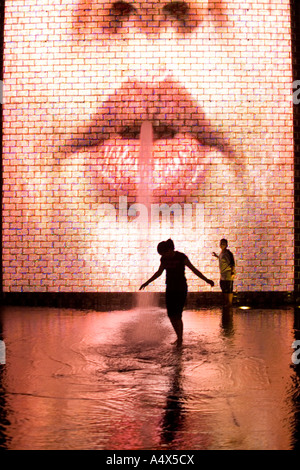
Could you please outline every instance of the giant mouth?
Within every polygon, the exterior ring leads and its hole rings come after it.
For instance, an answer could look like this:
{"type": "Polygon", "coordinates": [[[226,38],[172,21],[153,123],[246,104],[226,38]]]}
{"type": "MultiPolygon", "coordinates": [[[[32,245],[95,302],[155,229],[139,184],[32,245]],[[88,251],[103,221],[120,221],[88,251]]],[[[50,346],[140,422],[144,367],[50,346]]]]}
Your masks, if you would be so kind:
{"type": "Polygon", "coordinates": [[[202,197],[204,193],[208,196],[213,193],[216,184],[222,184],[219,189],[223,192],[226,187],[243,174],[243,164],[230,146],[229,138],[222,126],[218,127],[209,120],[202,109],[181,85],[170,80],[157,83],[126,82],[99,107],[97,113],[66,142],[64,156],[59,165],[71,164],[78,155],[82,163],[85,177],[91,181],[91,191],[97,193],[102,200],[111,201],[118,194],[125,194],[136,199],[139,183],[139,158],[141,125],[146,121],[152,123],[153,135],[152,159],[148,169],[152,180],[150,185],[157,200],[162,201],[164,197],[185,202],[190,197],[202,197]],[[224,173],[220,179],[220,170],[224,173]],[[211,178],[214,183],[210,184],[211,178]]]}
{"type": "Polygon", "coordinates": [[[225,130],[220,126],[213,125],[205,115],[204,111],[181,85],[171,80],[156,83],[126,82],[113,94],[102,103],[94,116],[72,135],[71,139],[66,139],[64,152],[69,153],[76,152],[84,147],[92,147],[102,145],[111,138],[135,139],[139,138],[141,126],[144,121],[151,121],[153,128],[154,140],[161,139],[173,139],[177,134],[188,135],[197,140],[202,146],[208,146],[222,152],[228,157],[234,157],[234,152],[229,143],[229,138],[225,130]]]}

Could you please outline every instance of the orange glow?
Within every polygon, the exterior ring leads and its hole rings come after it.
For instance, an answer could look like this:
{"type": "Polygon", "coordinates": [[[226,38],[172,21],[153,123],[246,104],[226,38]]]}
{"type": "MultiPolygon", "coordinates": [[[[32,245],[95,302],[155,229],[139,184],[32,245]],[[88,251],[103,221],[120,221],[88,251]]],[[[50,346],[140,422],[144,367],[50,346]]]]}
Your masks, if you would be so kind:
{"type": "MultiPolygon", "coordinates": [[[[16,9],[14,0],[6,0],[5,5],[5,31],[3,133],[3,281],[4,291],[86,291],[136,291],[140,285],[158,267],[157,242],[170,237],[174,239],[176,249],[186,253],[194,264],[218,285],[218,266],[210,254],[218,248],[220,238],[227,237],[237,262],[236,287],[241,291],[293,291],[293,154],[291,85],[292,81],[290,14],[290,0],[257,1],[249,2],[246,10],[238,0],[212,4],[194,1],[177,11],[171,3],[137,1],[125,11],[106,0],[95,2],[63,0],[58,4],[45,0],[37,5],[20,0],[16,9]],[[153,126],[150,191],[153,205],[168,207],[169,214],[163,225],[155,219],[147,243],[142,249],[138,247],[141,219],[127,213],[136,204],[139,187],[139,137],[141,126],[146,120],[153,126]],[[127,198],[126,221],[119,209],[120,198],[127,198]],[[184,208],[189,205],[194,211],[192,219],[183,220],[184,208]]],[[[188,280],[190,291],[211,290],[192,276],[188,280]]],[[[160,292],[164,287],[164,279],[160,278],[149,289],[160,292]]]]}

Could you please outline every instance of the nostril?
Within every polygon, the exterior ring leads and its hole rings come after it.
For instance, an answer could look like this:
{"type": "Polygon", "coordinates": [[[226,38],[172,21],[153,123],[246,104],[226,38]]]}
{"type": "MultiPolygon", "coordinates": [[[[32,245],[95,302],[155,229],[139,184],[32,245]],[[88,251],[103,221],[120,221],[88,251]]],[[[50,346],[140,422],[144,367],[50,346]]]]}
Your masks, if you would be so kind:
{"type": "Polygon", "coordinates": [[[170,21],[176,27],[179,34],[183,34],[190,33],[203,21],[203,17],[205,9],[202,7],[199,8],[194,6],[191,7],[187,2],[183,1],[171,1],[163,6],[162,11],[165,21],[170,21]]]}
{"type": "Polygon", "coordinates": [[[116,17],[116,19],[123,20],[129,18],[132,14],[136,13],[136,11],[135,7],[131,4],[127,2],[122,1],[118,1],[113,3],[111,10],[112,15],[116,17]]]}
{"type": "Polygon", "coordinates": [[[163,7],[163,11],[165,14],[170,16],[180,21],[184,21],[188,18],[189,12],[189,7],[186,2],[178,1],[174,1],[167,4],[163,7]]]}

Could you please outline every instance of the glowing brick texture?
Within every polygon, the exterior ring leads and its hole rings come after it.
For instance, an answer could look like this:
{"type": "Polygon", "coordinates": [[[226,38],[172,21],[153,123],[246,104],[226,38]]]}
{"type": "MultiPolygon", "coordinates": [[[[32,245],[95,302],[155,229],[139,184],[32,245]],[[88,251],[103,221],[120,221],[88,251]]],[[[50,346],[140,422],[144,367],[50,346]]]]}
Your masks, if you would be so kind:
{"type": "MultiPolygon", "coordinates": [[[[289,0],[218,1],[178,2],[157,1],[109,2],[105,0],[5,0],[3,190],[3,275],[5,291],[134,291],[160,266],[156,246],[160,240],[172,237],[178,250],[186,253],[195,266],[218,285],[218,262],[212,256],[212,251],[218,251],[220,238],[226,237],[237,262],[236,288],[241,291],[293,291],[293,177],[292,90],[289,0]],[[151,122],[154,139],[145,174],[141,160],[139,133],[143,121],[151,122]],[[147,200],[139,197],[141,184],[146,186],[147,200]]],[[[190,291],[212,290],[189,271],[187,275],[190,291]]],[[[164,275],[147,289],[159,292],[164,286],[164,275]]]]}

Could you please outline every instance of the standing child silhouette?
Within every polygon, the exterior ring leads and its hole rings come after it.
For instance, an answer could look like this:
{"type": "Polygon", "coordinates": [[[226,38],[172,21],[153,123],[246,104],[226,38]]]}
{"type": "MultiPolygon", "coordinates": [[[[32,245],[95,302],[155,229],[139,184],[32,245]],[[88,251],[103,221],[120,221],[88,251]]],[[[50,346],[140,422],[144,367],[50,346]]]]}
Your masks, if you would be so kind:
{"type": "Polygon", "coordinates": [[[140,290],[144,289],[148,285],[160,276],[166,269],[166,301],[167,313],[173,327],[177,336],[176,345],[181,346],[183,339],[183,330],[182,313],[186,300],[188,287],[185,275],[185,266],[189,267],[193,273],[213,287],[214,286],[214,282],[205,277],[201,272],[196,269],[185,254],[174,250],[175,249],[173,241],[170,238],[169,240],[160,242],[157,247],[157,251],[161,255],[160,266],[151,278],[141,285],[140,290]]]}
{"type": "Polygon", "coordinates": [[[219,255],[214,252],[211,254],[219,260],[220,280],[220,286],[223,294],[224,304],[227,307],[231,307],[233,299],[233,282],[235,275],[235,261],[234,257],[232,253],[228,248],[228,240],[224,238],[220,240],[220,245],[221,251],[219,255]]]}

